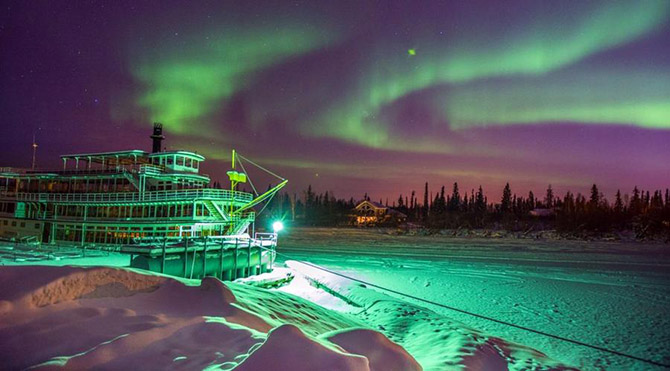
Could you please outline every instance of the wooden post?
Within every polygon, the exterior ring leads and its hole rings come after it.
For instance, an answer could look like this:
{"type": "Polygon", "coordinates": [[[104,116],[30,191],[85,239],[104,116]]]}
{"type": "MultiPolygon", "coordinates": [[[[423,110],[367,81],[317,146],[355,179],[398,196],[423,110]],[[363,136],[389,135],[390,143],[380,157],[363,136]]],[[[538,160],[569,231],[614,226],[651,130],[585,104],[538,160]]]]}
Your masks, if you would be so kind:
{"type": "Polygon", "coordinates": [[[222,239],[222,240],[219,253],[219,267],[218,269],[219,277],[222,281],[223,279],[223,270],[224,250],[224,245],[225,239],[222,239]]]}
{"type": "Polygon", "coordinates": [[[184,247],[183,266],[183,277],[186,278],[187,276],[187,270],[188,250],[188,241],[189,243],[188,237],[185,237],[184,240],[185,247],[184,247]]]}
{"type": "Polygon", "coordinates": [[[234,252],[233,261],[233,268],[231,276],[231,280],[235,280],[237,278],[237,274],[238,254],[238,240],[236,237],[235,242],[234,252]]]}
{"type": "Polygon", "coordinates": [[[166,251],[166,246],[167,238],[164,238],[163,244],[162,246],[161,265],[161,273],[165,273],[165,269],[166,251]]]}
{"type": "Polygon", "coordinates": [[[206,237],[204,237],[204,241],[202,265],[203,269],[202,276],[201,278],[205,278],[206,274],[206,263],[207,255],[206,257],[207,249],[207,244],[208,238],[206,237]]]}
{"type": "Polygon", "coordinates": [[[251,266],[251,238],[250,238],[248,243],[247,250],[247,266],[246,277],[251,276],[251,270],[250,272],[251,266]]]}
{"type": "Polygon", "coordinates": [[[262,260],[263,246],[263,240],[261,237],[260,242],[258,249],[258,260],[259,258],[258,267],[258,274],[264,273],[262,268],[263,264],[262,260]]]}

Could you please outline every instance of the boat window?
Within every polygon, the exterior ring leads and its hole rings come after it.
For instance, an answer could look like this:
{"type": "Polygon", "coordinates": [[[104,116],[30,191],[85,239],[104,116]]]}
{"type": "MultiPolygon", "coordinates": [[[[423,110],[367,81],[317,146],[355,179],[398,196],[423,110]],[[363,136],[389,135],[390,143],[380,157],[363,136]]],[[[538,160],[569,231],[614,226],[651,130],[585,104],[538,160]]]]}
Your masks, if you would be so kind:
{"type": "Polygon", "coordinates": [[[182,166],[184,166],[185,162],[185,160],[183,156],[179,156],[178,158],[177,156],[177,161],[178,161],[177,165],[182,166]]]}
{"type": "Polygon", "coordinates": [[[192,159],[190,158],[186,158],[185,166],[188,167],[192,167],[192,159]]]}
{"type": "Polygon", "coordinates": [[[174,158],[172,155],[171,157],[167,157],[167,165],[172,165],[174,162],[174,158]]]}

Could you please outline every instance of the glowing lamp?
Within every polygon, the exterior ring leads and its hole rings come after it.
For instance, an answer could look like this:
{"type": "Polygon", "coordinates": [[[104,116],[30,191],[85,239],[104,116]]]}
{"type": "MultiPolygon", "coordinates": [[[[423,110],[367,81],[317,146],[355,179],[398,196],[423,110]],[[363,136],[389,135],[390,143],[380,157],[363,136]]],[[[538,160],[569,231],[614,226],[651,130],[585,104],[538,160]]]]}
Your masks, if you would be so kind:
{"type": "Polygon", "coordinates": [[[277,221],[273,223],[272,227],[275,233],[277,233],[281,231],[284,227],[282,222],[281,221],[277,221]]]}

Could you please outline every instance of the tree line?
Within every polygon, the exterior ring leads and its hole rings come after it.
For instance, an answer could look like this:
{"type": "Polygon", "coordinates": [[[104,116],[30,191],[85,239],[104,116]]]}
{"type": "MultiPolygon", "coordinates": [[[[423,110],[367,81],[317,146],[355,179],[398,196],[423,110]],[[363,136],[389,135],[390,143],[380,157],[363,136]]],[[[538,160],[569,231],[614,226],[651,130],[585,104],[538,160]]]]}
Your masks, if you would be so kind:
{"type": "MultiPolygon", "coordinates": [[[[670,190],[643,191],[635,187],[630,195],[617,192],[613,201],[608,201],[594,183],[588,195],[576,194],[569,191],[563,196],[556,195],[551,185],[547,187],[545,194],[538,197],[531,191],[523,195],[514,194],[508,182],[503,189],[501,200],[489,201],[482,187],[461,193],[457,182],[448,190],[442,185],[438,192],[430,193],[427,181],[424,187],[421,201],[415,191],[406,195],[400,194],[396,200],[377,200],[378,203],[407,215],[406,223],[432,229],[485,228],[504,229],[512,231],[522,231],[542,229],[555,229],[561,232],[580,232],[584,231],[601,232],[632,230],[640,237],[649,237],[664,234],[670,235],[670,190]]],[[[311,186],[299,194],[279,193],[267,206],[266,218],[290,220],[294,225],[307,226],[344,226],[352,224],[353,210],[360,200],[336,198],[331,191],[317,194],[311,186]]],[[[362,200],[373,201],[366,193],[362,200]]]]}

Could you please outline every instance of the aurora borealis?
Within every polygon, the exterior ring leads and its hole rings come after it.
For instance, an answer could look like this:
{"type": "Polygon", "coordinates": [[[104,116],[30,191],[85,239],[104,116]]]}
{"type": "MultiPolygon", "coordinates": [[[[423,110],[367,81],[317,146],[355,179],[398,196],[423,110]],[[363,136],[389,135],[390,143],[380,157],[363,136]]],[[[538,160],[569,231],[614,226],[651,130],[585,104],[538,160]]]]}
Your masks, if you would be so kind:
{"type": "Polygon", "coordinates": [[[610,200],[618,187],[627,193],[636,185],[647,190],[670,186],[670,1],[336,1],[121,2],[13,2],[3,5],[0,21],[2,137],[0,141],[0,166],[29,166],[33,132],[39,144],[38,162],[41,167],[57,166],[62,153],[149,148],[149,133],[153,120],[165,123],[168,148],[197,150],[208,158],[204,170],[215,180],[223,180],[232,147],[291,179],[290,190],[302,190],[310,184],[320,191],[333,191],[337,197],[361,197],[365,191],[375,198],[397,199],[397,194],[421,190],[425,180],[432,189],[458,181],[464,191],[481,186],[496,199],[507,181],[518,194],[541,193],[550,183],[560,194],[567,190],[584,193],[596,182],[610,200]]]}

